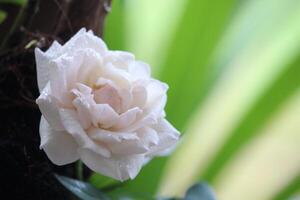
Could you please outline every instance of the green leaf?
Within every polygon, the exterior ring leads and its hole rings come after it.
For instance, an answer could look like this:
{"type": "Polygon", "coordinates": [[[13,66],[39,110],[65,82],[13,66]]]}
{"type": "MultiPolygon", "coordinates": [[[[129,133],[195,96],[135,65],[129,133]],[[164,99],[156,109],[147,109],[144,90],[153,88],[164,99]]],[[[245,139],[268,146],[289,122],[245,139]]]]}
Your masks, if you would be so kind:
{"type": "Polygon", "coordinates": [[[244,117],[239,125],[225,142],[216,155],[207,170],[200,178],[205,180],[212,181],[218,174],[218,173],[233,156],[238,153],[241,148],[248,142],[255,137],[259,131],[263,126],[271,117],[275,112],[279,110],[286,100],[296,92],[300,87],[300,81],[299,77],[300,71],[299,64],[300,66],[300,55],[298,55],[296,59],[291,61],[286,70],[279,76],[275,82],[257,101],[253,107],[244,117]]]}
{"type": "MultiPolygon", "coordinates": [[[[211,89],[210,93],[201,106],[197,114],[188,129],[185,139],[171,158],[167,165],[161,184],[160,194],[170,194],[175,193],[180,194],[197,178],[202,181],[204,177],[211,181],[216,172],[224,167],[225,163],[222,165],[223,160],[217,160],[226,158],[226,163],[247,143],[256,136],[259,130],[272,115],[272,106],[275,110],[280,108],[280,101],[284,102],[285,98],[281,97],[280,93],[290,95],[294,92],[285,90],[294,90],[293,86],[285,88],[276,88],[284,91],[278,91],[264,100],[260,106],[261,110],[251,111],[254,105],[260,101],[261,96],[265,94],[287,68],[291,67],[290,62],[295,59],[299,50],[299,43],[295,42],[299,40],[300,33],[298,24],[300,15],[297,11],[298,6],[294,5],[292,0],[287,1],[283,0],[271,7],[269,5],[273,0],[262,1],[245,1],[229,28],[228,32],[230,36],[226,43],[221,46],[223,53],[216,62],[228,66],[224,69],[224,73],[211,89]],[[234,140],[235,146],[226,145],[229,149],[222,153],[224,143],[229,141],[229,137],[234,140]],[[230,136],[234,132],[240,135],[236,138],[230,136]],[[236,131],[235,129],[241,126],[242,122],[243,130],[236,131]],[[171,180],[181,178],[179,183],[171,180]],[[244,117],[250,112],[252,112],[251,117],[244,117]],[[227,160],[228,151],[232,151],[227,160]],[[215,157],[216,153],[223,157],[215,157]],[[271,16],[268,18],[263,16],[271,16]],[[184,172],[184,176],[180,175],[184,172]]],[[[294,71],[296,74],[290,79],[295,79],[298,72],[294,71]]],[[[288,77],[286,77],[285,83],[288,84],[288,77]]]]}
{"type": "Polygon", "coordinates": [[[0,3],[5,3],[19,5],[21,6],[26,4],[27,2],[27,0],[0,0],[0,3]]]}
{"type": "MultiPolygon", "coordinates": [[[[296,200],[297,198],[291,198],[292,197],[298,192],[299,192],[300,188],[300,174],[297,176],[281,190],[271,199],[274,200],[279,200],[294,199],[296,200]]],[[[298,200],[299,198],[298,196],[298,200]]]]}
{"type": "Polygon", "coordinates": [[[213,3],[208,0],[188,0],[185,11],[181,20],[177,27],[177,30],[169,48],[167,56],[161,67],[160,79],[168,83],[170,88],[168,92],[168,103],[166,108],[166,112],[169,120],[176,125],[179,130],[182,130],[205,95],[216,77],[220,74],[221,70],[220,66],[211,65],[211,61],[214,55],[217,45],[226,29],[226,26],[238,1],[234,0],[223,1],[219,0],[213,3]]]}
{"type": "Polygon", "coordinates": [[[0,24],[4,21],[7,15],[7,13],[1,10],[0,11],[0,24]]]}
{"type": "Polygon", "coordinates": [[[110,13],[108,14],[105,22],[104,33],[104,39],[105,41],[108,45],[110,49],[117,50],[125,50],[125,36],[126,38],[125,25],[126,20],[125,11],[125,2],[122,1],[124,0],[115,0],[113,1],[112,2],[112,9],[110,13]]]}
{"type": "MultiPolygon", "coordinates": [[[[225,26],[231,15],[233,9],[236,5],[236,0],[223,1],[219,0],[212,4],[210,0],[188,0],[184,8],[184,13],[176,27],[175,35],[169,44],[171,44],[167,50],[167,58],[163,63],[160,75],[160,79],[168,83],[170,87],[168,94],[168,104],[166,110],[167,116],[177,129],[182,130],[184,126],[206,92],[215,76],[220,72],[219,67],[213,68],[208,64],[217,44],[225,30],[225,26]]],[[[126,185],[126,189],[132,191],[137,190],[149,193],[155,193],[159,183],[162,171],[166,162],[167,158],[156,158],[144,167],[138,177],[126,185]],[[152,175],[155,170],[155,176],[152,175]]]]}
{"type": "Polygon", "coordinates": [[[73,179],[64,176],[56,175],[55,176],[62,185],[63,185],[70,191],[78,197],[83,200],[108,200],[109,198],[99,190],[93,186],[88,183],[73,179]]]}
{"type": "Polygon", "coordinates": [[[216,199],[215,195],[213,191],[208,184],[204,183],[198,183],[190,187],[186,193],[185,198],[184,196],[183,200],[216,200],[216,199]]]}

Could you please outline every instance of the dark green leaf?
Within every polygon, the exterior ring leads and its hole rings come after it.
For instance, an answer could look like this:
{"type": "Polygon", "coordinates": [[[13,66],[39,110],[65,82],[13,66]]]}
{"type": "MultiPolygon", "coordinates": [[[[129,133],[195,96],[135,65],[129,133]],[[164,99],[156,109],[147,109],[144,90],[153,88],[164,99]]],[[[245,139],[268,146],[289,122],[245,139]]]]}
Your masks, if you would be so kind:
{"type": "Polygon", "coordinates": [[[56,175],[55,174],[56,177],[62,185],[63,185],[74,194],[78,197],[83,200],[109,200],[109,198],[99,190],[90,184],[88,183],[73,179],[64,176],[56,175]]]}
{"type": "Polygon", "coordinates": [[[213,191],[208,184],[204,183],[198,183],[189,188],[183,200],[216,200],[216,199],[215,195],[213,191]]]}

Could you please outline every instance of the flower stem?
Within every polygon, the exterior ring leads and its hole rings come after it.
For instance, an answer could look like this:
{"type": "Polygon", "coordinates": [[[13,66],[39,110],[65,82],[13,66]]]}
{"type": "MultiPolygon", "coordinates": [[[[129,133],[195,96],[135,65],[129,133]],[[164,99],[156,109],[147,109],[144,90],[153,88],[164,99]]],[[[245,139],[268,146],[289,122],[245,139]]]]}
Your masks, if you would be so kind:
{"type": "Polygon", "coordinates": [[[78,160],[80,161],[77,161],[76,166],[76,174],[78,179],[82,181],[83,179],[83,165],[82,161],[78,160]]]}

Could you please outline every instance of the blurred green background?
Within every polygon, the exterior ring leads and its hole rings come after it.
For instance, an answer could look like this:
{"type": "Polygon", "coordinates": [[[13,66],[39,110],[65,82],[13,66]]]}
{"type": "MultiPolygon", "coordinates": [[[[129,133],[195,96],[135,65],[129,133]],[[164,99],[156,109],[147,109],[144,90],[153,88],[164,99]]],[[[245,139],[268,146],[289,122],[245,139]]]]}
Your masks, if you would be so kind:
{"type": "MultiPolygon", "coordinates": [[[[239,200],[296,199],[300,191],[300,0],[219,0],[215,1],[205,0],[113,0],[112,10],[107,19],[104,38],[110,48],[134,52],[137,58],[151,64],[154,77],[169,83],[168,102],[166,109],[167,117],[182,133],[182,139],[177,149],[170,157],[156,158],[144,167],[136,179],[124,183],[118,192],[122,192],[155,194],[165,196],[182,195],[189,186],[199,180],[209,182],[215,190],[219,200],[239,200]]],[[[100,187],[113,181],[95,174],[90,181],[100,187]]]]}

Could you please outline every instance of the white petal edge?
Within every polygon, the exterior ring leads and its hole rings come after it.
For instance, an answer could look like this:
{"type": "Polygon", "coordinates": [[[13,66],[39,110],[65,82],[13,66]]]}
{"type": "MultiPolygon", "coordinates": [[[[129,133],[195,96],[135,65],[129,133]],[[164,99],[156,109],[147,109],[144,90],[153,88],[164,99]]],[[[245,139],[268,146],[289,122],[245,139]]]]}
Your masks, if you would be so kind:
{"type": "Polygon", "coordinates": [[[139,116],[143,112],[140,108],[136,107],[130,109],[124,113],[122,113],[119,117],[119,118],[117,122],[113,127],[115,130],[120,130],[129,126],[134,122],[136,121],[139,116]]]}
{"type": "Polygon", "coordinates": [[[77,152],[78,145],[77,144],[71,135],[64,131],[56,131],[50,128],[49,124],[48,123],[45,119],[44,117],[41,117],[40,127],[40,131],[41,143],[40,148],[44,150],[48,157],[54,164],[59,165],[63,165],[68,164],[74,162],[79,159],[79,156],[77,152]]]}
{"type": "Polygon", "coordinates": [[[145,153],[150,150],[149,149],[143,141],[138,137],[136,133],[117,132],[113,132],[105,130],[93,128],[92,128],[88,130],[88,135],[93,139],[96,141],[104,143],[110,150],[114,155],[125,155],[140,154],[145,153]]]}
{"type": "Polygon", "coordinates": [[[117,157],[116,156],[109,158],[105,158],[99,155],[94,152],[87,149],[80,149],[78,150],[80,157],[80,158],[87,167],[94,171],[121,181],[124,181],[128,179],[134,179],[141,169],[143,165],[144,161],[144,156],[142,155],[123,156],[117,157]]]}
{"type": "Polygon", "coordinates": [[[160,119],[157,124],[154,125],[150,128],[152,128],[157,132],[159,139],[159,141],[157,145],[153,146],[147,155],[149,156],[160,155],[165,154],[165,150],[172,148],[175,144],[176,145],[179,139],[179,131],[174,128],[166,119],[160,119]]]}
{"type": "Polygon", "coordinates": [[[61,120],[55,98],[50,95],[51,94],[49,82],[47,85],[41,93],[36,102],[38,105],[43,115],[54,130],[64,130],[64,128],[61,122],[61,120]]]}
{"type": "Polygon", "coordinates": [[[35,48],[35,56],[37,72],[38,87],[40,92],[43,90],[49,80],[49,70],[51,66],[50,61],[51,60],[57,58],[61,51],[61,45],[56,41],[54,41],[50,47],[46,52],[41,51],[39,48],[35,48]]]}
{"type": "Polygon", "coordinates": [[[83,129],[81,126],[75,111],[74,110],[66,109],[60,109],[59,111],[62,121],[63,126],[65,127],[66,131],[72,135],[80,147],[83,148],[88,149],[92,151],[105,157],[109,158],[111,155],[110,151],[107,149],[102,145],[98,143],[97,144],[89,138],[87,134],[83,129]]]}

